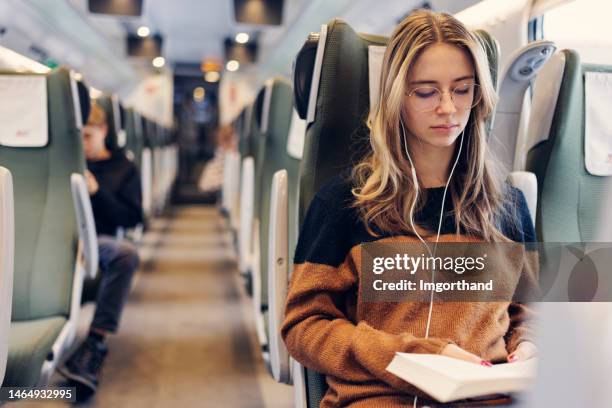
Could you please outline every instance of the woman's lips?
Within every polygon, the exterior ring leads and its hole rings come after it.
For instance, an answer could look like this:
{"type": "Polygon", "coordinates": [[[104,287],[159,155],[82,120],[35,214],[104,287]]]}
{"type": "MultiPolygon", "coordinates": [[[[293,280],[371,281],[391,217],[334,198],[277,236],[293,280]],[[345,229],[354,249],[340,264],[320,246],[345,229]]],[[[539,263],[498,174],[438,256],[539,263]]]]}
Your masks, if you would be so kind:
{"type": "Polygon", "coordinates": [[[444,125],[432,126],[431,128],[435,131],[441,133],[449,133],[455,130],[458,126],[459,125],[453,124],[447,124],[449,125],[444,125]]]}
{"type": "Polygon", "coordinates": [[[449,129],[454,128],[458,126],[457,124],[446,124],[442,125],[432,126],[432,128],[438,128],[449,129]]]}

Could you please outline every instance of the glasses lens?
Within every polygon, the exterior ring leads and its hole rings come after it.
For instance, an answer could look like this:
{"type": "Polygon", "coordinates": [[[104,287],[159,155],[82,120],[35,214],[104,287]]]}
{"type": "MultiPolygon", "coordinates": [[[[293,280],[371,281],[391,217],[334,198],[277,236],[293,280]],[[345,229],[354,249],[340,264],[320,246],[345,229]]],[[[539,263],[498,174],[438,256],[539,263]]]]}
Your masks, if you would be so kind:
{"type": "Polygon", "coordinates": [[[420,87],[412,90],[409,94],[409,102],[412,109],[417,112],[423,112],[430,111],[434,109],[439,105],[440,101],[440,92],[437,88],[433,87],[420,87]]]}
{"type": "Polygon", "coordinates": [[[462,110],[466,110],[470,109],[478,104],[480,100],[481,93],[478,84],[471,84],[467,83],[458,86],[454,88],[452,94],[452,98],[454,102],[457,109],[462,110]]]}

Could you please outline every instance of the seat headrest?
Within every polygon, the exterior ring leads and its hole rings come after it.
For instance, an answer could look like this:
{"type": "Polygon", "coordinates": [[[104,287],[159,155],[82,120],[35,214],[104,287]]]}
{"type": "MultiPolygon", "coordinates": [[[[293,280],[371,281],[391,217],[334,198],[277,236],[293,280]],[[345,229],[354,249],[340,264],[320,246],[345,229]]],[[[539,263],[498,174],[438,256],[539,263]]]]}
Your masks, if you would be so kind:
{"type": "Polygon", "coordinates": [[[89,116],[91,108],[91,101],[88,86],[82,81],[76,81],[77,86],[78,98],[80,106],[80,110],[81,118],[83,124],[87,123],[89,116]]]}
{"type": "Polygon", "coordinates": [[[499,73],[499,57],[501,52],[499,42],[490,34],[486,31],[481,29],[476,29],[474,33],[484,49],[486,54],[489,65],[493,86],[497,88],[498,77],[499,73]]]}
{"type": "MultiPolygon", "coordinates": [[[[370,106],[369,89],[368,47],[386,45],[388,38],[356,33],[350,26],[341,20],[336,19],[322,27],[315,57],[306,120],[307,129],[301,165],[300,194],[300,213],[302,217],[315,192],[329,179],[358,161],[369,148],[367,129],[365,125],[370,106]]],[[[297,60],[296,67],[301,63],[297,60]]]]}
{"type": "Polygon", "coordinates": [[[294,93],[294,104],[297,113],[301,119],[305,120],[306,118],[315,62],[320,37],[320,33],[311,33],[294,59],[292,72],[294,93]]]}
{"type": "Polygon", "coordinates": [[[46,75],[8,73],[0,75],[0,123],[0,145],[11,147],[43,147],[47,145],[49,140],[48,113],[47,80],[46,75]]]}
{"type": "Polygon", "coordinates": [[[96,99],[96,102],[105,112],[108,130],[105,142],[107,149],[112,152],[118,151],[120,149],[118,132],[119,128],[118,123],[119,119],[118,104],[112,96],[108,95],[104,95],[96,99]]]}
{"type": "Polygon", "coordinates": [[[268,130],[271,111],[270,110],[272,101],[274,86],[275,79],[270,79],[265,82],[264,88],[261,90],[264,92],[263,97],[261,109],[261,116],[259,120],[259,132],[263,134],[267,133],[268,130]]]}
{"type": "Polygon", "coordinates": [[[252,132],[254,131],[261,132],[263,115],[264,106],[264,102],[266,98],[266,93],[267,85],[264,85],[259,91],[253,103],[253,108],[251,114],[251,127],[246,132],[252,132]]]}
{"type": "Polygon", "coordinates": [[[590,174],[597,176],[612,176],[612,137],[610,137],[610,130],[607,118],[609,114],[609,109],[612,104],[612,72],[587,71],[584,75],[585,97],[585,167],[590,174]]]}
{"type": "Polygon", "coordinates": [[[525,147],[525,153],[538,144],[548,139],[551,131],[551,127],[560,91],[565,68],[566,57],[564,52],[556,52],[542,68],[541,72],[537,76],[533,84],[533,91],[530,116],[525,147]]]}

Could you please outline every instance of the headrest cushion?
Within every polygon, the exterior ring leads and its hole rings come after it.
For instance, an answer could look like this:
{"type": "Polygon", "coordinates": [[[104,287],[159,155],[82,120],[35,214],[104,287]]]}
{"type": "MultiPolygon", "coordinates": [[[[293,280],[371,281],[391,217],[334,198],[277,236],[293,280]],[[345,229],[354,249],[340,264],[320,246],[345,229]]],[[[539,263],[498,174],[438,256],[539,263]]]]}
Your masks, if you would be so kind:
{"type": "Polygon", "coordinates": [[[315,61],[319,39],[319,33],[311,33],[294,60],[293,67],[294,101],[294,105],[298,114],[301,119],[306,119],[315,61]]]}
{"type": "Polygon", "coordinates": [[[593,175],[600,176],[612,176],[612,137],[610,137],[610,129],[607,118],[609,114],[609,108],[612,104],[612,73],[602,72],[585,72],[585,165],[588,172],[593,175]]]}
{"type": "Polygon", "coordinates": [[[47,145],[49,140],[48,120],[47,87],[46,77],[42,75],[0,75],[0,93],[2,97],[0,101],[0,141],[0,145],[11,147],[42,147],[47,145]]]}

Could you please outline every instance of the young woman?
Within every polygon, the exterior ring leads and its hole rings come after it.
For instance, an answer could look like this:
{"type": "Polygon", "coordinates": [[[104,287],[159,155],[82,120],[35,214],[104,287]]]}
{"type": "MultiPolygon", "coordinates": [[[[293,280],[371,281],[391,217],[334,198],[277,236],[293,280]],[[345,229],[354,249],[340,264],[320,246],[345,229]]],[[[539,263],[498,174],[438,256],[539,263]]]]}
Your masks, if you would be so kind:
{"type": "MultiPolygon", "coordinates": [[[[390,38],[382,68],[380,102],[370,113],[369,124],[372,153],[354,168],[351,177],[337,177],[324,186],[313,199],[304,221],[297,246],[282,333],[290,354],[303,365],[326,375],[329,388],[322,402],[321,407],[393,407],[420,404],[434,405],[427,395],[385,370],[396,352],[440,354],[488,366],[496,362],[509,362],[531,358],[536,353],[527,321],[528,309],[524,304],[508,302],[366,302],[360,286],[361,267],[361,244],[367,242],[423,242],[431,248],[436,242],[535,242],[535,234],[524,198],[518,190],[505,186],[494,177],[488,156],[484,121],[492,113],[496,98],[485,53],[475,36],[450,15],[419,10],[402,21],[390,38]]],[[[501,283],[537,285],[535,251],[527,251],[519,267],[504,271],[507,281],[501,283]]]]}

